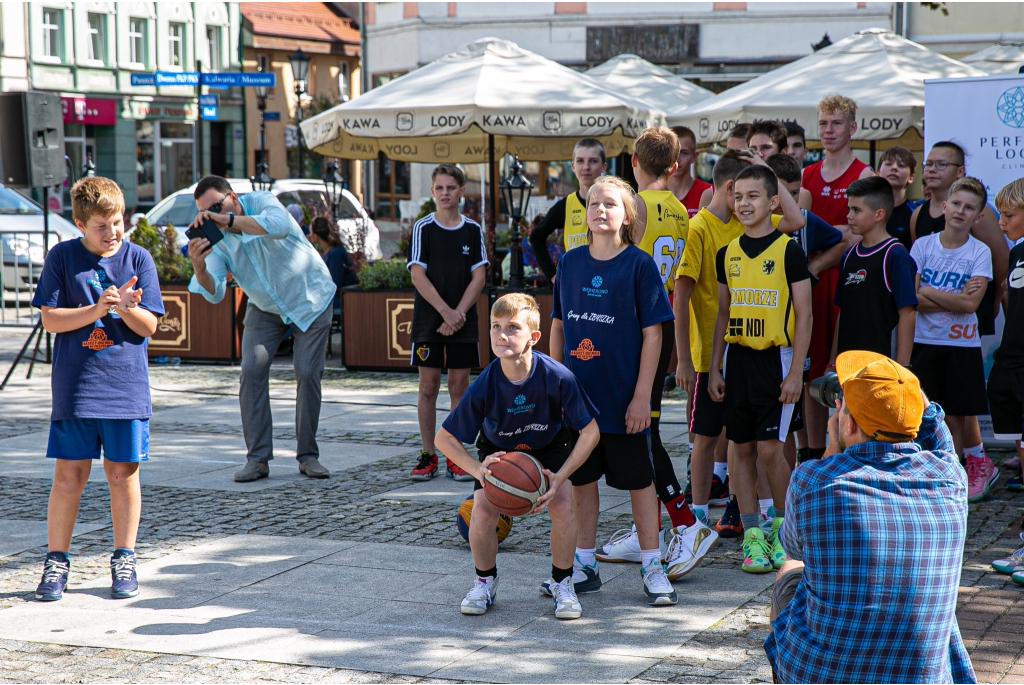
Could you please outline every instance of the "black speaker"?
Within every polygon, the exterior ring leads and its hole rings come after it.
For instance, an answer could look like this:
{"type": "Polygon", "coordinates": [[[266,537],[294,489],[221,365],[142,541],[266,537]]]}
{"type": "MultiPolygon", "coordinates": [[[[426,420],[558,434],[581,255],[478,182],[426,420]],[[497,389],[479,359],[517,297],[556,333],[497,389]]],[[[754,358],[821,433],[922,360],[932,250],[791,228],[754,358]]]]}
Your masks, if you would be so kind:
{"type": "Polygon", "coordinates": [[[59,94],[46,92],[31,91],[23,92],[0,93],[0,182],[8,186],[21,187],[36,187],[51,186],[63,183],[66,175],[63,114],[59,94]]]}

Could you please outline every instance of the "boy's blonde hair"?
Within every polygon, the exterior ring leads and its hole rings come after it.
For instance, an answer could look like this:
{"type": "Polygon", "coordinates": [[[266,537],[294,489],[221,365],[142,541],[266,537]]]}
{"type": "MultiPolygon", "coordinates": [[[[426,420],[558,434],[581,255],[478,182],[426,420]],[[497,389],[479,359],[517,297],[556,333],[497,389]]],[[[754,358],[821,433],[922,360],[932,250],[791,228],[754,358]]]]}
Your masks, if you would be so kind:
{"type": "Polygon", "coordinates": [[[856,119],[857,103],[850,98],[834,93],[825,96],[819,103],[817,109],[819,114],[846,114],[851,121],[856,119]]]}
{"type": "Polygon", "coordinates": [[[526,311],[526,323],[531,332],[540,330],[540,309],[538,303],[532,296],[522,293],[509,293],[497,299],[492,306],[490,314],[491,318],[514,317],[521,312],[526,311]]]}
{"type": "Polygon", "coordinates": [[[118,214],[124,215],[125,211],[125,202],[121,189],[116,182],[108,178],[98,176],[82,178],[73,185],[70,192],[73,219],[84,226],[92,216],[99,215],[106,218],[118,214]]]}
{"type": "Polygon", "coordinates": [[[660,179],[668,176],[677,160],[680,147],[678,137],[671,129],[663,126],[651,126],[641,132],[635,140],[635,151],[638,165],[646,172],[660,179]]]}
{"type": "Polygon", "coordinates": [[[1024,210],[1024,178],[1019,178],[1002,187],[995,196],[995,201],[996,209],[1001,212],[1012,210],[1024,210]]]}
{"type": "MultiPolygon", "coordinates": [[[[611,186],[618,190],[622,198],[625,214],[623,223],[619,230],[619,237],[622,242],[629,245],[635,245],[632,234],[632,228],[635,224],[637,219],[636,200],[636,194],[632,187],[624,180],[618,177],[605,175],[598,178],[588,191],[587,200],[588,208],[590,196],[597,187],[604,186],[611,186]]],[[[587,235],[588,244],[592,243],[593,237],[592,231],[588,224],[587,235]]]]}
{"type": "Polygon", "coordinates": [[[982,181],[974,177],[965,176],[956,180],[951,186],[947,197],[951,197],[955,193],[960,191],[967,192],[974,195],[980,199],[982,203],[982,209],[987,201],[987,191],[982,181]]]}

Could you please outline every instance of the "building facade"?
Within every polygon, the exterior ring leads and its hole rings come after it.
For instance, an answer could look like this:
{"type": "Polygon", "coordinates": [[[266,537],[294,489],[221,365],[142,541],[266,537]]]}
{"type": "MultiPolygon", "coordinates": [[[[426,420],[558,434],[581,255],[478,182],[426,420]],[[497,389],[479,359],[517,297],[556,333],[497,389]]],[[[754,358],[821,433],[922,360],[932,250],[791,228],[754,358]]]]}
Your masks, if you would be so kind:
{"type": "Polygon", "coordinates": [[[212,121],[200,121],[197,87],[132,86],[132,75],[163,71],[240,71],[238,2],[40,2],[0,2],[0,23],[3,27],[3,53],[0,57],[0,88],[6,91],[31,89],[58,92],[62,98],[67,153],[78,177],[91,159],[97,174],[113,178],[122,186],[129,210],[144,210],[208,172],[229,176],[244,174],[244,102],[240,88],[210,91],[219,96],[218,117],[212,121]]]}

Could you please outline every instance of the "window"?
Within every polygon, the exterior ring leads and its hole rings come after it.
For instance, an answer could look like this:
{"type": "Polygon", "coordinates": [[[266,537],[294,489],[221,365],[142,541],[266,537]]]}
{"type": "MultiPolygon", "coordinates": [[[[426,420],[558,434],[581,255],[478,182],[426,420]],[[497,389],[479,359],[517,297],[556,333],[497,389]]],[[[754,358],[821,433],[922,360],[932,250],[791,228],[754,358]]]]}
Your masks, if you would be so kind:
{"type": "Polygon", "coordinates": [[[401,218],[399,208],[399,200],[410,200],[410,163],[391,160],[381,153],[377,159],[376,188],[375,198],[377,218],[397,220],[401,218]]]}
{"type": "Polygon", "coordinates": [[[344,102],[348,101],[350,98],[350,68],[348,62],[339,62],[338,81],[338,89],[339,101],[344,102]]]}
{"type": "Polygon", "coordinates": [[[129,41],[130,61],[135,64],[140,64],[144,65],[148,62],[146,45],[147,23],[146,19],[130,18],[129,23],[128,35],[129,41]]]}
{"type": "Polygon", "coordinates": [[[105,15],[94,13],[88,13],[87,17],[88,49],[88,59],[95,61],[105,62],[105,15]]]}
{"type": "Polygon", "coordinates": [[[407,72],[391,72],[393,73],[374,74],[372,78],[372,87],[375,88],[383,85],[405,74],[407,72]]]}
{"type": "Polygon", "coordinates": [[[43,10],[42,28],[43,32],[43,52],[44,56],[52,58],[61,59],[63,51],[63,11],[56,9],[44,9],[43,10]]]}
{"type": "Polygon", "coordinates": [[[221,27],[207,27],[206,31],[207,37],[208,63],[207,68],[211,71],[219,71],[222,65],[221,54],[221,27]]]}
{"type": "Polygon", "coordinates": [[[171,66],[184,67],[184,41],[185,29],[184,24],[178,23],[170,23],[168,29],[168,61],[171,66]]]}
{"type": "Polygon", "coordinates": [[[161,122],[145,120],[136,122],[137,172],[138,200],[140,204],[150,205],[171,194],[194,183],[195,160],[194,153],[194,124],[190,122],[161,122]]]}
{"type": "Polygon", "coordinates": [[[137,151],[136,155],[137,163],[137,185],[138,199],[139,203],[154,202],[157,198],[155,176],[155,127],[152,121],[136,121],[137,151]]]}

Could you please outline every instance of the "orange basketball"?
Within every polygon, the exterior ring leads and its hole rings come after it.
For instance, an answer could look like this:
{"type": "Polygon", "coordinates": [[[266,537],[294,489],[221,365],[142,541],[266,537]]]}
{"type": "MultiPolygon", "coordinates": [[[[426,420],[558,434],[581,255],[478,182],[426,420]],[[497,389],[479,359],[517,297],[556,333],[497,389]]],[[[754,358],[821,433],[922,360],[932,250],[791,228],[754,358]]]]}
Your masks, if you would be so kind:
{"type": "Polygon", "coordinates": [[[510,516],[520,516],[529,513],[533,508],[538,498],[548,490],[548,483],[541,464],[530,455],[520,452],[508,452],[500,457],[500,461],[489,466],[490,474],[484,477],[483,487],[484,493],[490,503],[501,513],[510,516]]]}

